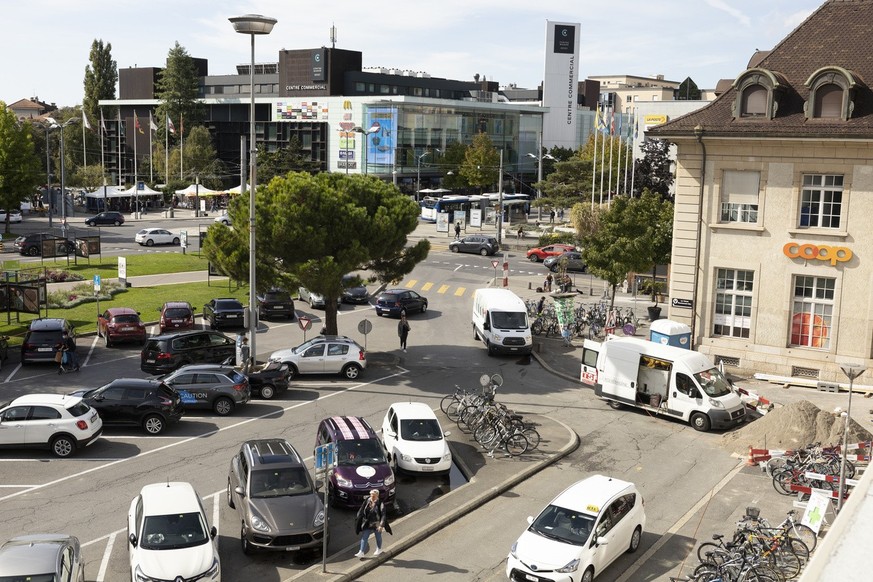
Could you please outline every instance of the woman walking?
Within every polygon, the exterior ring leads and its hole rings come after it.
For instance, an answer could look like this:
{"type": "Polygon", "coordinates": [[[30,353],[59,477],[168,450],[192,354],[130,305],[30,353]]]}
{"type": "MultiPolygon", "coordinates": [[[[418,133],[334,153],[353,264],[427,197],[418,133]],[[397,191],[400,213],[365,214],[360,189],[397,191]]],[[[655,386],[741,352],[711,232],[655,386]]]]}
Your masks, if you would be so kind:
{"type": "Polygon", "coordinates": [[[387,523],[385,504],[379,499],[379,490],[373,489],[358,511],[356,521],[356,532],[361,534],[359,550],[354,557],[363,558],[366,552],[365,552],[370,534],[374,534],[376,542],[376,549],[372,556],[376,557],[382,553],[382,531],[384,530],[391,534],[391,530],[387,523]]]}
{"type": "Polygon", "coordinates": [[[398,324],[398,335],[400,339],[400,346],[405,354],[406,351],[407,343],[407,339],[410,329],[405,313],[401,313],[400,320],[398,324]]]}

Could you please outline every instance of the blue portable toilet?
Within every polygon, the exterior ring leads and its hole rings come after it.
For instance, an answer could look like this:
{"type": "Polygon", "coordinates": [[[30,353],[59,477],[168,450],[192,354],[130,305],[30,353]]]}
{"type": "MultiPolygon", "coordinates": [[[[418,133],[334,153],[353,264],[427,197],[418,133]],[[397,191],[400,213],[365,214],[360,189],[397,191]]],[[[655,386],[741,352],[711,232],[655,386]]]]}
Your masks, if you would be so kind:
{"type": "Polygon", "coordinates": [[[691,330],[688,325],[668,319],[660,319],[652,322],[650,328],[650,341],[675,347],[691,349],[691,330]]]}

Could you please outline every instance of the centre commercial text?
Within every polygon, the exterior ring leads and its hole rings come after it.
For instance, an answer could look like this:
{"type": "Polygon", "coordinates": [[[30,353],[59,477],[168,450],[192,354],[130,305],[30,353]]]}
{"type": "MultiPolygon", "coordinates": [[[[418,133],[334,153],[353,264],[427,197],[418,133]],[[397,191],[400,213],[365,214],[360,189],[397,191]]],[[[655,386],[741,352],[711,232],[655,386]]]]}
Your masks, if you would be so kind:
{"type": "Polygon", "coordinates": [[[851,249],[844,247],[822,246],[811,244],[799,244],[795,242],[788,242],[783,247],[783,254],[790,258],[801,258],[807,260],[814,260],[829,261],[831,265],[835,265],[839,262],[846,262],[852,259],[853,253],[851,249]]]}
{"type": "Polygon", "coordinates": [[[575,56],[571,56],[569,60],[569,65],[568,72],[569,76],[568,99],[567,124],[572,125],[574,118],[575,109],[574,96],[575,87],[574,76],[575,56]]]}

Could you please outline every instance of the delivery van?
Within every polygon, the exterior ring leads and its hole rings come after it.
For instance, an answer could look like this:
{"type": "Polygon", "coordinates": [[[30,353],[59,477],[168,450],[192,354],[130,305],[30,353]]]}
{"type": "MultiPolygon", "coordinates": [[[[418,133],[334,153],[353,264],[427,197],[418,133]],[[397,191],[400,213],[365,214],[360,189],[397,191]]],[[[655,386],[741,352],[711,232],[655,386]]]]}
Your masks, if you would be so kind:
{"type": "Polygon", "coordinates": [[[508,289],[498,289],[479,289],[475,291],[473,299],[472,322],[474,339],[483,341],[490,355],[511,353],[530,354],[533,346],[526,305],[522,299],[508,289]]]}
{"type": "Polygon", "coordinates": [[[617,409],[625,405],[646,410],[651,413],[665,415],[688,422],[697,430],[706,431],[711,428],[726,429],[742,424],[745,419],[745,407],[730,383],[714,364],[704,355],[697,352],[640,339],[610,336],[602,343],[586,340],[582,351],[581,382],[594,388],[596,395],[606,400],[610,406],[617,409]]]}

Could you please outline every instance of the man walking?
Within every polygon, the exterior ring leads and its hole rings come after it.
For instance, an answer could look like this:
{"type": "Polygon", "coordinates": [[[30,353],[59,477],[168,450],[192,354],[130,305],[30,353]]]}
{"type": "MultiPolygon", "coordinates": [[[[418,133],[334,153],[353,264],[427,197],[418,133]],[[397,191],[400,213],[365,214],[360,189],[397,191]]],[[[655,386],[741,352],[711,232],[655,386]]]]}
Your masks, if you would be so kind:
{"type": "Polygon", "coordinates": [[[455,240],[459,240],[461,231],[461,225],[460,221],[457,221],[454,228],[455,232],[455,240]]]}

